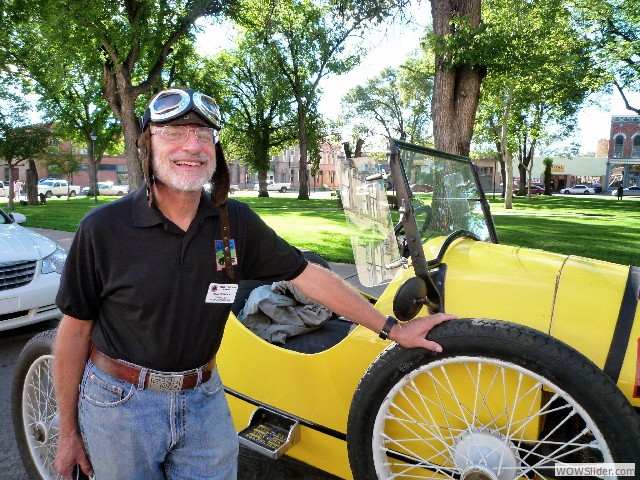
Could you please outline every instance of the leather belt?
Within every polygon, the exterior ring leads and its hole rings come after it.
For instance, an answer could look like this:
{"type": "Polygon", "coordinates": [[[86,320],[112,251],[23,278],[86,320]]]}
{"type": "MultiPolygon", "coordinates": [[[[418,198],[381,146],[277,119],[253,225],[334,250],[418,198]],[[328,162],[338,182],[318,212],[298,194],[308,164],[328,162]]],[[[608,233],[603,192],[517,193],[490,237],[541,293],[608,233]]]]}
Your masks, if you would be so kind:
{"type": "MultiPolygon", "coordinates": [[[[195,388],[198,384],[198,370],[201,370],[201,374],[200,383],[204,383],[210,379],[212,371],[215,367],[216,361],[215,356],[212,361],[200,368],[181,373],[164,373],[152,371],[148,371],[145,377],[144,388],[161,391],[177,391],[191,389],[195,388]]],[[[95,346],[92,346],[90,357],[91,360],[96,367],[105,373],[121,380],[137,385],[139,381],[142,369],[111,358],[98,350],[95,346]]]]}

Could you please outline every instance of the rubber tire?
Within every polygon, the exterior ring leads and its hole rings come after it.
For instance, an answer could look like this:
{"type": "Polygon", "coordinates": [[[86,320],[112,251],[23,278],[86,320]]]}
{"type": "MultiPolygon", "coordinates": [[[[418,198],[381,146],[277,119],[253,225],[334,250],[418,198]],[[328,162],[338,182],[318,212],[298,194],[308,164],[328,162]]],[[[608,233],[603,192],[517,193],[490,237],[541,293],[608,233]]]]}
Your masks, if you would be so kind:
{"type": "MultiPolygon", "coordinates": [[[[23,419],[24,411],[23,391],[26,383],[30,380],[28,376],[31,367],[41,360],[45,362],[45,368],[51,368],[50,359],[42,360],[46,356],[53,355],[56,329],[40,332],[30,340],[22,350],[18,359],[12,387],[12,416],[14,432],[20,457],[29,478],[33,480],[52,479],[57,479],[61,478],[53,468],[53,464],[57,445],[57,436],[56,427],[49,425],[51,429],[47,437],[53,441],[46,443],[45,458],[39,457],[42,470],[41,472],[33,458],[37,455],[37,451],[31,449],[29,439],[36,442],[33,432],[27,432],[23,419]]],[[[38,382],[38,387],[45,387],[46,392],[52,394],[44,399],[39,396],[36,402],[38,410],[37,415],[38,420],[56,421],[57,409],[51,375],[45,375],[42,381],[38,382]],[[42,413],[46,413],[43,419],[42,413]]]]}
{"type": "Polygon", "coordinates": [[[51,191],[47,191],[45,194],[46,199],[47,198],[51,198],[52,197],[52,193],[51,191]]]}
{"type": "Polygon", "coordinates": [[[76,196],[76,192],[75,191],[71,191],[69,194],[69,197],[74,197],[76,196]]]}
{"type": "Polygon", "coordinates": [[[287,192],[287,188],[285,187],[281,187],[279,191],[281,193],[285,193],[287,192]]]}
{"type": "MultiPolygon", "coordinates": [[[[383,352],[372,364],[363,377],[354,395],[349,414],[347,429],[347,448],[353,475],[356,480],[378,478],[374,463],[374,425],[384,403],[394,387],[418,369],[431,363],[465,357],[495,360],[534,372],[555,384],[584,409],[602,434],[615,462],[635,463],[640,466],[640,417],[614,383],[594,364],[578,352],[561,342],[545,334],[520,325],[484,319],[460,319],[441,324],[430,331],[429,338],[441,344],[444,352],[440,354],[421,349],[406,349],[394,344],[383,352]]],[[[453,447],[438,439],[436,434],[428,433],[417,440],[424,442],[426,437],[437,437],[430,444],[445,456],[453,453],[453,447]]],[[[463,395],[468,394],[469,387],[475,392],[474,384],[465,380],[464,388],[456,391],[463,395]]],[[[440,475],[432,478],[459,478],[462,470],[458,469],[455,476],[440,475]]],[[[448,432],[449,438],[442,436],[442,440],[453,440],[455,432],[451,427],[448,432]]],[[[476,420],[476,424],[466,428],[485,428],[489,427],[476,420]]],[[[434,470],[419,469],[427,479],[434,470]]],[[[379,435],[380,444],[385,440],[385,435],[379,435]]],[[[435,390],[431,388],[419,391],[426,393],[435,390]]],[[[431,431],[433,425],[425,421],[431,431]]],[[[413,443],[411,448],[420,448],[413,443]]],[[[451,461],[449,456],[442,461],[451,461]]]]}

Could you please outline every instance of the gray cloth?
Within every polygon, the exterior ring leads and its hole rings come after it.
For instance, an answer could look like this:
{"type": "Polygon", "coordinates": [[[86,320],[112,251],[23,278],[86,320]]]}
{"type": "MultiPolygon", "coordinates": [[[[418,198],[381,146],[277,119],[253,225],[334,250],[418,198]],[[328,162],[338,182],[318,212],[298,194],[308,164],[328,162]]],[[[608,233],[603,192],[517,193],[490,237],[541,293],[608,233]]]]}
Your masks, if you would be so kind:
{"type": "Polygon", "coordinates": [[[261,338],[272,343],[284,344],[288,337],[307,333],[316,329],[332,315],[331,311],[302,294],[299,290],[288,282],[283,281],[257,287],[250,294],[244,307],[238,314],[238,318],[244,325],[261,338]]]}

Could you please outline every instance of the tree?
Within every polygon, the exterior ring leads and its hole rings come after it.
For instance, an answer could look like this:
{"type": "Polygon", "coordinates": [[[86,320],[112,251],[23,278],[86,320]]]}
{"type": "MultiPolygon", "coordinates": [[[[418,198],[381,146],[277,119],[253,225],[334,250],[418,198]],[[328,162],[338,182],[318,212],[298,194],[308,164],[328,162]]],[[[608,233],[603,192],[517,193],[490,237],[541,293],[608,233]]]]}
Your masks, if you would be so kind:
{"type": "Polygon", "coordinates": [[[506,54],[495,56],[487,65],[489,73],[482,86],[482,96],[478,118],[485,133],[482,138],[491,140],[500,153],[505,172],[505,208],[512,208],[513,165],[511,159],[515,155],[517,159],[520,179],[520,193],[524,194],[525,184],[529,182],[534,152],[539,142],[544,139],[546,130],[552,125],[566,133],[570,132],[579,108],[590,93],[600,88],[601,73],[592,63],[587,42],[575,28],[570,14],[561,0],[524,2],[499,0],[485,0],[485,43],[506,54]]]}
{"type": "Polygon", "coordinates": [[[577,0],[574,4],[574,21],[582,26],[582,30],[588,32],[588,37],[593,43],[593,56],[601,68],[607,72],[607,79],[621,95],[628,110],[640,115],[640,106],[632,106],[627,97],[626,92],[640,92],[640,58],[637,54],[640,50],[640,11],[636,0],[577,0]]]}
{"type": "Polygon", "coordinates": [[[482,52],[478,50],[477,38],[482,31],[481,20],[481,0],[431,0],[431,7],[434,33],[425,39],[425,47],[434,48],[435,56],[435,68],[432,109],[433,132],[435,148],[444,151],[465,156],[469,155],[475,117],[478,104],[481,84],[486,72],[482,52]]]}
{"type": "Polygon", "coordinates": [[[551,195],[552,193],[551,180],[552,182],[552,173],[553,157],[546,157],[543,159],[544,171],[544,195],[551,195]]]}
{"type": "Polygon", "coordinates": [[[122,130],[113,113],[102,95],[101,72],[93,70],[90,63],[76,51],[67,49],[57,50],[58,45],[49,43],[36,28],[22,29],[21,38],[30,40],[19,50],[14,48],[14,57],[20,59],[25,73],[22,77],[22,88],[24,92],[37,94],[39,98],[38,105],[44,113],[44,120],[52,125],[54,134],[59,138],[84,142],[89,153],[88,170],[92,192],[97,186],[95,182],[97,169],[105,151],[111,148],[122,135],[122,130]],[[96,142],[90,138],[93,132],[97,137],[96,142]]]}
{"type": "Polygon", "coordinates": [[[390,0],[375,2],[363,0],[338,1],[290,0],[247,0],[241,19],[242,24],[253,31],[262,33],[265,45],[271,56],[287,79],[295,99],[298,129],[298,142],[300,149],[300,184],[299,199],[308,199],[307,170],[307,151],[320,145],[310,145],[307,131],[309,114],[313,114],[317,101],[320,80],[330,73],[340,74],[349,70],[360,60],[361,50],[357,48],[349,49],[346,42],[366,26],[379,21],[401,3],[390,0]]]}
{"type": "Polygon", "coordinates": [[[75,49],[103,73],[104,96],[122,126],[130,184],[133,189],[142,184],[143,176],[136,145],[140,129],[136,114],[136,102],[140,96],[161,88],[164,82],[170,80],[174,66],[170,59],[177,62],[183,58],[183,51],[189,49],[195,21],[202,17],[229,14],[237,7],[237,1],[187,0],[177,0],[169,3],[163,0],[121,0],[109,2],[91,3],[68,0],[37,0],[31,3],[15,0],[13,12],[27,27],[40,28],[45,39],[64,48],[75,49]],[[65,25],[65,35],[60,35],[60,25],[65,25]]]}
{"type": "Polygon", "coordinates": [[[381,127],[387,137],[394,137],[417,143],[425,143],[429,135],[428,128],[431,116],[430,107],[430,100],[432,92],[433,80],[428,76],[429,66],[422,57],[412,56],[398,69],[389,67],[370,79],[363,85],[356,86],[348,92],[342,100],[342,104],[345,111],[345,119],[350,120],[356,119],[360,122],[367,121],[371,125],[370,129],[374,130],[376,126],[381,127]]]}
{"type": "Polygon", "coordinates": [[[244,32],[239,38],[235,49],[221,52],[214,57],[206,60],[203,65],[197,81],[203,91],[211,92],[217,96],[225,119],[221,139],[226,147],[226,154],[240,159],[258,174],[260,187],[259,196],[269,197],[266,187],[267,172],[270,167],[270,155],[273,149],[296,142],[295,116],[291,110],[292,96],[286,79],[266,51],[256,40],[255,34],[244,32]]]}
{"type": "Polygon", "coordinates": [[[12,126],[8,124],[0,124],[0,159],[7,164],[9,172],[9,190],[8,209],[13,211],[14,205],[14,169],[21,165],[45,154],[50,136],[50,132],[46,127],[41,125],[25,126],[12,126]]]}

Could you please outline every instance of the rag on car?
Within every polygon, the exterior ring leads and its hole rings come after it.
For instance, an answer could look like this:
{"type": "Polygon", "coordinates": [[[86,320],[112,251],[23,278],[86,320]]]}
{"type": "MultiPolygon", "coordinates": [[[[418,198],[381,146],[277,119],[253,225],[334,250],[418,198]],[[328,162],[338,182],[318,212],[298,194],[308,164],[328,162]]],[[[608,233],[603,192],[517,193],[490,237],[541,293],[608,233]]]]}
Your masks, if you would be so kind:
{"type": "Polygon", "coordinates": [[[268,285],[260,286],[254,289],[249,296],[244,307],[238,314],[238,320],[253,332],[261,338],[272,343],[284,344],[287,338],[316,330],[322,323],[331,318],[332,312],[323,306],[304,295],[294,286],[285,280],[268,285]]]}

